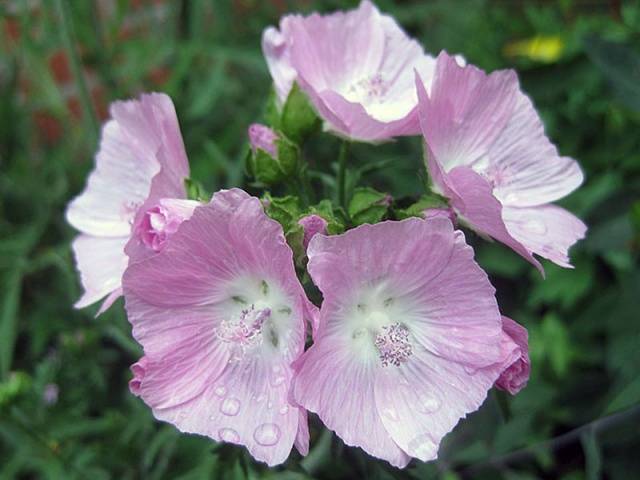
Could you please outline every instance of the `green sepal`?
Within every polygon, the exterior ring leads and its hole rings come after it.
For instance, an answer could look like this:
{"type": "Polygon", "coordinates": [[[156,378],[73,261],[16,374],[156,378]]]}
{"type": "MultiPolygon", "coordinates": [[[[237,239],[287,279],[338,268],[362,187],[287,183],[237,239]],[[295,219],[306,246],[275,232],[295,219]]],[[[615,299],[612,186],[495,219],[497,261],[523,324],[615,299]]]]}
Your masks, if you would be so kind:
{"type": "Polygon", "coordinates": [[[268,216],[277,221],[282,225],[284,231],[286,232],[291,229],[292,225],[297,224],[297,221],[302,213],[302,209],[299,198],[294,196],[277,197],[273,197],[267,192],[263,197],[263,201],[266,205],[265,210],[268,216]]]}
{"type": "Polygon", "coordinates": [[[201,183],[197,181],[190,178],[185,178],[184,181],[185,190],[186,190],[187,199],[196,201],[205,202],[209,200],[210,196],[204,188],[201,183]]]}
{"type": "Polygon", "coordinates": [[[294,83],[283,107],[280,119],[280,126],[282,131],[290,138],[298,143],[311,133],[318,129],[320,125],[320,120],[305,93],[299,87],[297,83],[294,83]]]}
{"type": "Polygon", "coordinates": [[[449,206],[447,200],[443,197],[434,193],[422,195],[418,200],[418,201],[403,209],[399,209],[395,210],[395,215],[398,220],[400,220],[412,217],[416,217],[423,218],[423,213],[426,209],[435,208],[448,208],[449,206]]]}
{"type": "Polygon", "coordinates": [[[350,201],[348,207],[348,213],[354,226],[368,223],[373,224],[377,223],[383,219],[387,213],[390,203],[390,199],[389,195],[375,190],[368,187],[356,188],[350,201]]]}

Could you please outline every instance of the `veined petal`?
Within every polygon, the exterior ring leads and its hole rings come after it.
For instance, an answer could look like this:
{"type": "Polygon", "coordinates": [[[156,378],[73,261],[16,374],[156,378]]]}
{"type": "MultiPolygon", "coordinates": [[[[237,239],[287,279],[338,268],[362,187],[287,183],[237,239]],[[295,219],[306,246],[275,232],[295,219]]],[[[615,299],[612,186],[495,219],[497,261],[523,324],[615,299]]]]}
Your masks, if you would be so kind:
{"type": "MultiPolygon", "coordinates": [[[[127,266],[128,260],[124,252],[124,246],[128,237],[97,237],[83,234],[76,237],[72,244],[76,265],[81,277],[81,282],[85,290],[84,294],[75,304],[75,308],[82,308],[92,304],[120,288],[122,276],[127,266]]],[[[118,297],[118,293],[115,298],[111,298],[111,303],[118,297]]]]}
{"type": "Polygon", "coordinates": [[[512,236],[506,227],[503,218],[503,208],[501,204],[492,193],[492,188],[488,181],[470,168],[462,166],[457,167],[448,174],[446,182],[454,193],[451,200],[452,205],[465,222],[472,228],[480,233],[485,234],[507,245],[543,272],[542,266],[533,256],[530,250],[512,236]]]}
{"type": "Polygon", "coordinates": [[[91,235],[103,237],[121,237],[130,235],[131,226],[136,210],[145,200],[149,192],[152,177],[159,171],[160,165],[152,159],[136,157],[130,147],[121,125],[111,119],[103,128],[99,151],[96,156],[96,168],[90,175],[85,190],[70,203],[66,213],[67,221],[78,230],[91,235]]]}
{"type": "Polygon", "coordinates": [[[295,400],[309,410],[317,414],[326,426],[335,432],[348,445],[361,447],[370,454],[383,459],[397,467],[402,468],[408,464],[410,457],[398,447],[384,427],[375,405],[374,386],[376,372],[373,365],[351,354],[349,345],[342,345],[339,339],[327,335],[316,340],[315,344],[302,356],[293,386],[293,393],[295,400]]]}
{"type": "Polygon", "coordinates": [[[560,266],[567,268],[572,268],[568,254],[570,247],[585,236],[587,229],[586,225],[578,218],[566,210],[554,205],[544,205],[525,208],[509,207],[503,207],[503,218],[507,229],[512,237],[534,253],[548,259],[560,266]]]}
{"type": "Polygon", "coordinates": [[[509,120],[502,132],[491,146],[488,153],[490,164],[485,172],[495,184],[494,195],[505,205],[523,207],[541,205],[560,199],[575,190],[583,182],[583,174],[577,162],[572,158],[560,156],[556,148],[549,140],[544,131],[544,127],[529,98],[519,90],[515,107],[509,120]]]}

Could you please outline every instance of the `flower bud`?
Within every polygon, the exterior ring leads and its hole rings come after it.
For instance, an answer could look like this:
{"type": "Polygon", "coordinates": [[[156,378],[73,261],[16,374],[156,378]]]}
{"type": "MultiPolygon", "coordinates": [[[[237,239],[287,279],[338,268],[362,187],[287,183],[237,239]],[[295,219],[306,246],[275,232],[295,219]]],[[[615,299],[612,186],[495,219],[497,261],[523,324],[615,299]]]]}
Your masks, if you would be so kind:
{"type": "Polygon", "coordinates": [[[318,215],[314,214],[310,214],[303,217],[298,220],[298,224],[304,229],[303,245],[305,249],[308,247],[309,243],[314,236],[319,233],[322,234],[326,234],[328,222],[322,217],[318,215]]]}
{"type": "Polygon", "coordinates": [[[248,130],[251,149],[251,153],[248,164],[249,172],[260,182],[267,184],[277,183],[296,173],[298,165],[298,147],[283,135],[264,125],[258,124],[252,124],[248,130]]]}

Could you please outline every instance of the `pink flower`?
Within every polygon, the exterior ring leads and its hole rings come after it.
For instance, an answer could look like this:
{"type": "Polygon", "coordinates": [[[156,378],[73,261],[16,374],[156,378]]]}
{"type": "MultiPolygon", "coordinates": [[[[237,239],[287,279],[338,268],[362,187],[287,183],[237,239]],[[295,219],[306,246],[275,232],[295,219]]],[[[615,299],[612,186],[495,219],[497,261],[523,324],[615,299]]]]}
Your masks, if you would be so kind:
{"type": "Polygon", "coordinates": [[[249,126],[248,132],[251,149],[255,154],[259,148],[260,149],[268,153],[273,157],[277,157],[277,147],[275,142],[279,137],[275,131],[264,125],[255,123],[249,126]]]}
{"type": "Polygon", "coordinates": [[[437,190],[449,198],[460,219],[477,231],[504,243],[542,270],[540,263],[533,257],[534,253],[546,258],[563,267],[570,267],[568,249],[585,235],[586,227],[581,220],[565,210],[550,203],[567,195],[581,184],[584,178],[576,160],[560,156],[545,134],[543,126],[529,98],[521,91],[514,71],[499,71],[488,75],[474,66],[460,67],[452,57],[443,52],[438,57],[433,80],[428,77],[426,86],[416,75],[421,126],[428,148],[428,169],[437,190]]]}
{"type": "Polygon", "coordinates": [[[528,334],[525,328],[509,318],[502,316],[503,330],[507,336],[517,344],[518,348],[512,352],[512,356],[506,363],[507,367],[501,374],[495,385],[499,388],[507,391],[513,395],[517,394],[521,389],[525,387],[528,381],[530,373],[530,363],[528,351],[528,334]]]}
{"type": "Polygon", "coordinates": [[[419,43],[407,36],[391,16],[381,14],[371,2],[363,0],[357,9],[325,15],[313,14],[309,16],[289,15],[282,18],[278,29],[271,27],[263,33],[262,46],[274,82],[279,104],[283,104],[295,81],[299,84],[326,123],[326,127],[339,135],[357,140],[376,142],[388,140],[396,136],[418,134],[417,99],[413,83],[414,69],[426,79],[431,78],[434,66],[434,58],[425,54],[419,43]]]}
{"type": "Polygon", "coordinates": [[[372,225],[363,225],[338,236],[315,235],[308,248],[308,271],[324,298],[313,346],[300,358],[292,391],[295,401],[315,413],[349,445],[359,446],[369,453],[402,468],[414,457],[426,461],[436,458],[440,441],[464,416],[480,406],[517,346],[502,333],[501,318],[492,287],[482,269],[474,262],[472,249],[465,244],[464,234],[454,229],[450,221],[443,218],[423,219],[412,218],[399,222],[388,221],[372,225]]]}
{"type": "Polygon", "coordinates": [[[128,262],[124,249],[131,235],[133,223],[145,213],[139,211],[143,204],[152,209],[160,198],[185,198],[183,180],[189,173],[188,163],[184,148],[174,107],[169,97],[163,94],[143,94],[140,99],[113,103],[110,109],[112,119],[104,125],[94,171],[90,175],[85,190],[69,204],[66,214],[68,222],[82,233],[73,242],[74,254],[85,292],[75,306],[81,308],[89,305],[108,295],[99,312],[106,310],[121,293],[121,279],[128,262]]]}
{"type": "Polygon", "coordinates": [[[303,241],[303,245],[305,249],[308,247],[309,243],[313,237],[317,234],[326,234],[328,222],[322,217],[318,215],[314,214],[310,214],[303,217],[298,221],[298,224],[303,227],[304,233],[303,241]]]}
{"type": "Polygon", "coordinates": [[[293,372],[291,365],[303,351],[305,342],[305,319],[311,320],[313,307],[308,301],[296,276],[291,251],[285,240],[282,227],[265,215],[260,201],[241,190],[234,189],[216,193],[209,204],[196,208],[191,218],[183,223],[162,252],[129,265],[123,279],[126,309],[133,328],[133,336],[144,348],[144,358],[131,368],[135,374],[129,388],[151,407],[156,418],[173,424],[182,431],[209,436],[215,440],[245,445],[256,459],[274,465],[285,461],[294,443],[304,455],[309,447],[305,411],[290,403],[287,396],[293,372]]]}

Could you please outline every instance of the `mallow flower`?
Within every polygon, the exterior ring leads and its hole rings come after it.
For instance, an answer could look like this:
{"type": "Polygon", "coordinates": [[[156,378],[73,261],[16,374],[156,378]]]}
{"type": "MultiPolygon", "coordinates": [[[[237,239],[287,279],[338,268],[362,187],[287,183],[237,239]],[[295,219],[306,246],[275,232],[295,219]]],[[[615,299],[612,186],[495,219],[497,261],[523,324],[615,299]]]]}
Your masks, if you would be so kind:
{"type": "Polygon", "coordinates": [[[571,158],[561,156],[545,134],[543,125],[530,100],[520,89],[516,73],[509,69],[488,74],[472,65],[462,66],[443,51],[438,57],[433,78],[422,79],[418,71],[416,77],[421,128],[427,147],[427,166],[436,190],[449,199],[460,220],[481,234],[487,235],[507,245],[542,270],[534,254],[544,257],[563,267],[570,267],[568,249],[585,235],[586,227],[582,221],[567,211],[550,203],[567,195],[582,183],[583,175],[577,162],[571,158]]]}
{"type": "Polygon", "coordinates": [[[436,458],[440,441],[466,414],[477,409],[502,372],[515,360],[518,347],[504,332],[493,289],[485,273],[475,262],[462,232],[455,230],[447,218],[411,218],[399,222],[387,221],[373,225],[366,224],[336,236],[315,235],[308,246],[308,271],[324,297],[313,345],[299,360],[292,390],[293,397],[300,405],[313,412],[348,445],[357,446],[397,467],[403,467],[414,457],[427,461],[436,458]]]}
{"type": "Polygon", "coordinates": [[[369,0],[363,0],[357,9],[325,15],[315,13],[309,16],[289,15],[282,18],[278,29],[269,26],[263,34],[262,46],[274,84],[279,105],[284,103],[295,82],[306,93],[328,129],[341,136],[356,140],[375,142],[385,141],[397,136],[418,134],[417,99],[413,81],[414,69],[426,80],[431,78],[435,62],[433,57],[426,54],[419,43],[408,37],[392,17],[382,14],[369,0]]]}
{"type": "Polygon", "coordinates": [[[266,216],[259,200],[238,189],[216,192],[210,203],[196,208],[190,219],[182,223],[160,252],[130,264],[123,277],[125,304],[134,337],[143,347],[144,357],[132,367],[134,377],[130,384],[131,391],[151,407],[156,418],[174,424],[180,431],[204,435],[218,441],[244,445],[255,458],[270,465],[279,464],[287,458],[294,443],[301,453],[306,454],[308,447],[307,412],[289,402],[288,393],[293,373],[292,364],[303,352],[305,341],[305,320],[311,320],[314,307],[307,299],[295,273],[292,250],[287,245],[281,225],[266,216]]]}
{"type": "Polygon", "coordinates": [[[182,200],[160,206],[160,198],[184,199],[186,194],[183,180],[189,175],[189,167],[174,107],[170,98],[163,94],[143,94],[138,100],[114,102],[110,108],[111,119],[103,126],[95,168],[89,177],[85,190],[69,204],[66,214],[67,221],[82,233],[72,243],[77,266],[85,292],[74,306],[81,309],[107,296],[99,312],[108,308],[121,294],[121,280],[128,263],[125,246],[133,235],[151,251],[159,250],[178,221],[188,217],[196,203],[182,200]],[[155,213],[146,216],[147,210],[156,208],[155,213]]]}

